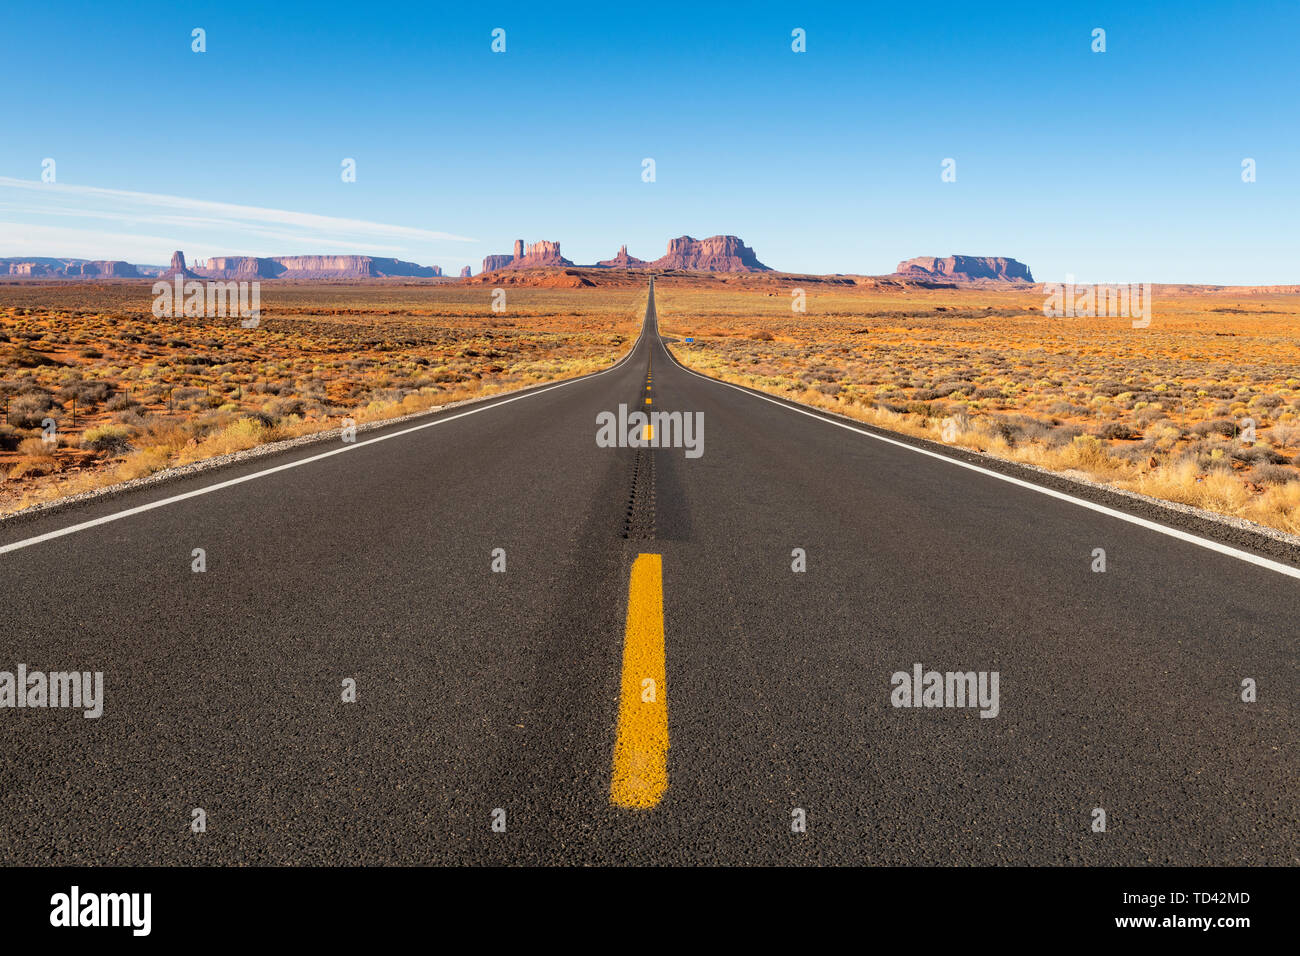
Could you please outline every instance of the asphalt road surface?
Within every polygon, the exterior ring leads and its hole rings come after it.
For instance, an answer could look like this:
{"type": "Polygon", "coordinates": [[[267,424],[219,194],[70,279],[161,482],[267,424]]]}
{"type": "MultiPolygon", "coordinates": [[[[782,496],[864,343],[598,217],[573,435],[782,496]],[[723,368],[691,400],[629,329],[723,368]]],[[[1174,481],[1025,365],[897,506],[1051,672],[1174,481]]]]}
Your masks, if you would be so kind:
{"type": "Polygon", "coordinates": [[[680,369],[660,340],[651,289],[642,338],[612,370],[509,400],[496,399],[342,442],[312,446],[0,527],[0,670],[102,671],[105,699],[99,720],[68,709],[0,709],[0,864],[456,863],[1291,864],[1297,863],[1297,580],[1281,567],[1251,561],[850,429],[680,369]],[[599,447],[597,419],[619,408],[703,415],[702,455],[680,448],[599,447]],[[892,674],[926,670],[998,674],[997,716],[975,707],[898,707],[892,674]],[[203,492],[48,538],[43,536],[191,492],[203,492]],[[206,572],[192,571],[193,549],[205,549],[206,572]],[[1242,701],[1244,679],[1256,681],[1257,700],[1242,701]],[[356,702],[343,702],[345,680],[355,680],[356,702]]]}

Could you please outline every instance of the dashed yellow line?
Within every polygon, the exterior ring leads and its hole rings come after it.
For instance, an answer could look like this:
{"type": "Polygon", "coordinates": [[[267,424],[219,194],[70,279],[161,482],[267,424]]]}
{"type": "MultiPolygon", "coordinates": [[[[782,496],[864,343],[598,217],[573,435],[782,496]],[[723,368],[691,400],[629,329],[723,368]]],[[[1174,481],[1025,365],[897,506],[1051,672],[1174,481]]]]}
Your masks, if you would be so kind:
{"type": "Polygon", "coordinates": [[[643,441],[649,442],[653,440],[654,434],[654,425],[647,423],[644,427],[643,441]]]}
{"type": "Polygon", "coordinates": [[[652,403],[651,397],[650,399],[648,396],[645,400],[645,404],[647,405],[651,405],[652,403]]]}
{"type": "Polygon", "coordinates": [[[610,798],[612,804],[629,809],[651,809],[660,802],[668,786],[667,751],[669,747],[663,612],[662,556],[658,554],[640,554],[633,563],[630,575],[624,645],[619,713],[613,759],[610,798]]]}

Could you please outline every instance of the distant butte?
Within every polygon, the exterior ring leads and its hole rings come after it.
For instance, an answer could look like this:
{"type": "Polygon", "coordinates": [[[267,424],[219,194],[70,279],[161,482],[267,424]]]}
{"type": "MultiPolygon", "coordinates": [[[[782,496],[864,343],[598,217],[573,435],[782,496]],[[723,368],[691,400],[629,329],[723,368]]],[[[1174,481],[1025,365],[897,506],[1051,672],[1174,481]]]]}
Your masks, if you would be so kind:
{"type": "MultiPolygon", "coordinates": [[[[0,258],[0,276],[24,279],[121,279],[150,277],[208,280],[363,280],[393,278],[444,278],[442,266],[425,266],[397,259],[361,255],[217,256],[188,264],[182,251],[176,251],[169,265],[137,265],[115,260],[94,261],[43,257],[0,258]]],[[[478,281],[488,274],[507,284],[529,284],[540,280],[539,273],[565,273],[546,282],[579,285],[624,279],[607,273],[655,272],[782,275],[758,260],[754,251],[735,235],[715,235],[701,240],[685,235],[669,240],[664,256],[650,262],[630,254],[625,243],[613,257],[588,266],[577,266],[562,255],[560,242],[514,240],[511,253],[485,256],[481,276],[467,266],[453,272],[461,281],[478,281]]],[[[861,283],[868,281],[926,286],[964,284],[1034,284],[1029,266],[1011,257],[951,255],[946,257],[922,256],[901,261],[893,274],[872,277],[861,275],[847,281],[861,283]]]]}
{"type": "Polygon", "coordinates": [[[248,256],[214,257],[208,259],[203,267],[192,270],[201,277],[216,279],[256,280],[276,278],[299,279],[332,279],[400,277],[438,277],[443,274],[440,266],[423,266],[397,259],[354,255],[321,255],[313,256],[255,257],[248,256]]]}
{"type": "Polygon", "coordinates": [[[754,252],[737,237],[719,235],[700,240],[685,236],[670,240],[666,255],[650,264],[652,268],[715,272],[769,272],[773,270],[757,260],[754,252]]]}
{"type": "Polygon", "coordinates": [[[509,255],[489,255],[483,259],[483,273],[509,269],[551,268],[571,266],[575,264],[561,256],[559,242],[544,240],[525,245],[524,240],[515,240],[513,253],[509,255]]]}
{"type": "Polygon", "coordinates": [[[953,255],[945,258],[933,257],[916,257],[899,263],[895,275],[911,278],[963,281],[1034,282],[1029,266],[1013,258],[953,255]]]}
{"type": "MultiPolygon", "coordinates": [[[[758,261],[753,251],[737,237],[720,235],[699,240],[686,235],[669,241],[666,255],[651,263],[631,256],[624,244],[615,257],[585,268],[618,269],[645,269],[720,272],[771,272],[770,268],[758,261]]],[[[516,240],[513,255],[488,255],[483,262],[483,273],[507,270],[562,267],[575,265],[560,255],[559,242],[542,241],[525,246],[522,240],[516,240]]]]}
{"type": "Polygon", "coordinates": [[[632,256],[628,254],[626,245],[622,245],[617,255],[611,259],[599,261],[596,265],[601,268],[622,269],[640,269],[645,268],[650,264],[646,261],[632,256]]]}

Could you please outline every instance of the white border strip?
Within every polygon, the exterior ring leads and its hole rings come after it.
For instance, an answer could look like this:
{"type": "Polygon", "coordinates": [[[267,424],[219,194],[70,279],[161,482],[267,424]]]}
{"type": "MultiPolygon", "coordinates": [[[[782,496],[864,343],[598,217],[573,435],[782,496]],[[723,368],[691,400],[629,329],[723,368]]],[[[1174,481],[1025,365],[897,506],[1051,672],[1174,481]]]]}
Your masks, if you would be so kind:
{"type": "Polygon", "coordinates": [[[792,411],[882,442],[942,461],[1109,516],[1290,577],[1300,579],[1300,568],[1295,567],[1174,528],[971,463],[892,438],[801,408],[794,404],[694,371],[678,362],[667,347],[662,346],[673,364],[690,374],[714,384],[725,386],[792,411]]]}
{"type": "Polygon", "coordinates": [[[391,439],[419,431],[607,374],[621,367],[630,361],[644,337],[645,324],[643,319],[641,332],[631,348],[618,362],[606,369],[529,391],[452,415],[438,417],[429,422],[385,434],[360,442],[345,444],[341,447],[259,471],[75,524],[46,533],[0,546],[0,555],[12,552],[51,540],[247,482],[391,439]]]}

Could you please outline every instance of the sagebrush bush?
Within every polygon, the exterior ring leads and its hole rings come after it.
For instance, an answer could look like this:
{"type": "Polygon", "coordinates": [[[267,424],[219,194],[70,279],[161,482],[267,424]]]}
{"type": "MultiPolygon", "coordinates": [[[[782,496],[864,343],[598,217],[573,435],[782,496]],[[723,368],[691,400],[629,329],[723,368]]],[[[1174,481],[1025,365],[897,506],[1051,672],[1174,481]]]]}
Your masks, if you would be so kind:
{"type": "Polygon", "coordinates": [[[59,417],[51,414],[57,404],[48,392],[34,391],[14,397],[9,404],[9,423],[19,428],[33,428],[40,427],[45,417],[59,417]]]}
{"type": "Polygon", "coordinates": [[[1296,469],[1274,464],[1262,464],[1254,467],[1249,473],[1251,478],[1257,482],[1265,484],[1284,484],[1290,482],[1300,481],[1300,473],[1296,469]]]}
{"type": "Polygon", "coordinates": [[[30,437],[22,440],[18,444],[17,451],[22,455],[27,457],[44,458],[52,457],[56,449],[56,442],[47,442],[41,437],[30,437]]]}
{"type": "Polygon", "coordinates": [[[1098,436],[1104,439],[1115,440],[1131,440],[1141,438],[1141,433],[1128,423],[1120,422],[1110,422],[1098,428],[1098,436]]]}
{"type": "Polygon", "coordinates": [[[118,424],[105,424],[87,429],[82,435],[81,446],[90,450],[111,455],[121,454],[129,450],[130,446],[131,429],[124,425],[118,424]]]}

